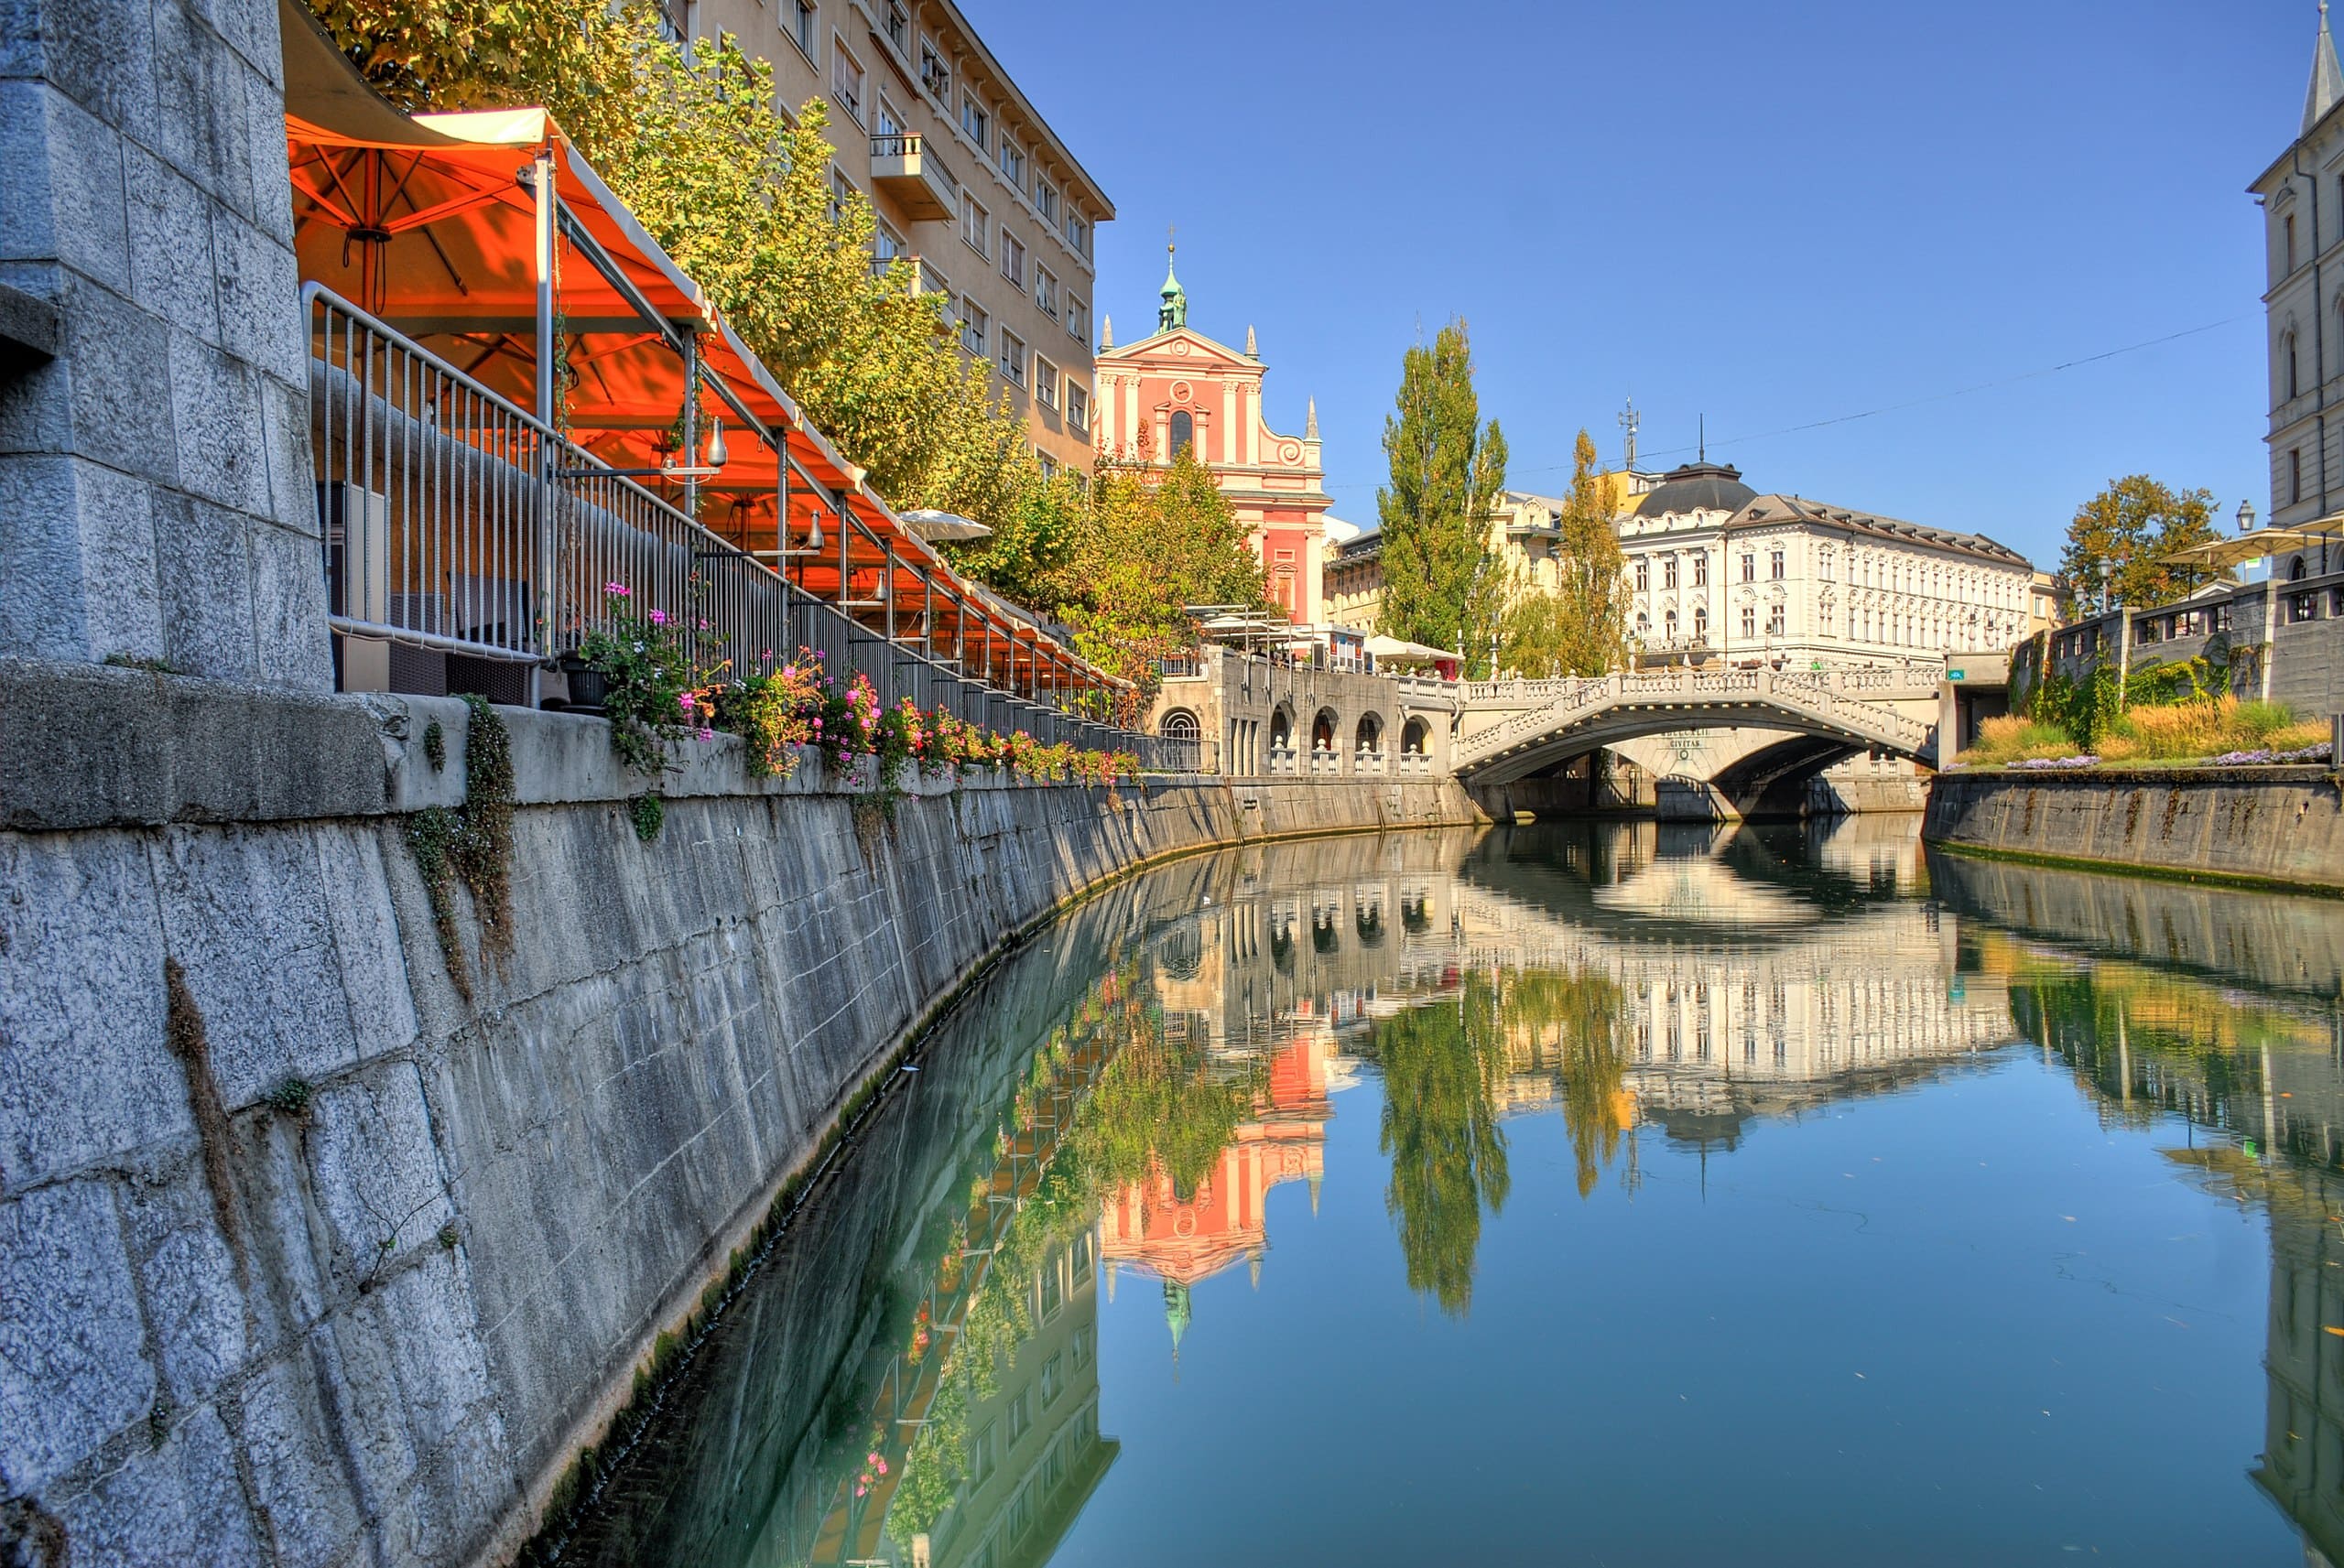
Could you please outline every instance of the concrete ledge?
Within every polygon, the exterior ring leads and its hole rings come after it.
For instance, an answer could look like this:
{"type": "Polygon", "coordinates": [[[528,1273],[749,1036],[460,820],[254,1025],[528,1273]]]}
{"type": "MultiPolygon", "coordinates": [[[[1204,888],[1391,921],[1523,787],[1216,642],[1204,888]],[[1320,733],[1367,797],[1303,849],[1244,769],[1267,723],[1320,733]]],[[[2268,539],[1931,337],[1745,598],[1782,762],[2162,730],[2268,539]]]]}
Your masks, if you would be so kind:
{"type": "Polygon", "coordinates": [[[1923,837],[1936,847],[1969,853],[2085,869],[2117,870],[2241,885],[2344,894],[2344,777],[2317,765],[1966,772],[1939,774],[1931,789],[1923,837]]]}

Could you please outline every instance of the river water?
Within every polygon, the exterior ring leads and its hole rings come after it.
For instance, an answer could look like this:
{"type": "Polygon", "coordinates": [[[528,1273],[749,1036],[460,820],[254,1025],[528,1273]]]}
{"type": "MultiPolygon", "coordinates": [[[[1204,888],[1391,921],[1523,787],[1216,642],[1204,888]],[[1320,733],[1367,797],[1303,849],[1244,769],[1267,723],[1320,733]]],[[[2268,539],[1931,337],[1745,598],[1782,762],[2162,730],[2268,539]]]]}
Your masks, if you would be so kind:
{"type": "Polygon", "coordinates": [[[1107,891],[999,967],[929,1041],[667,1390],[646,1436],[548,1558],[583,1564],[927,1564],[927,1568],[1281,1563],[2300,1563],[2344,1557],[2344,905],[1925,856],[1909,817],[1803,828],[1568,825],[1276,845],[1175,864],[1107,891]]]}

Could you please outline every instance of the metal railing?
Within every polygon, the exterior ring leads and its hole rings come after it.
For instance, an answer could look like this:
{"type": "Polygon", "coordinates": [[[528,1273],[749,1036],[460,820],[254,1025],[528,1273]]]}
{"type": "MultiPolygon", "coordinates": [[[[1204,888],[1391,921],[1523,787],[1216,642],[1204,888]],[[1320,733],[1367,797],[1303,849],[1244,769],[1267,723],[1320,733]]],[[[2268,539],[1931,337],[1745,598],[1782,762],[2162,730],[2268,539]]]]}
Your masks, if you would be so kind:
{"type": "Polygon", "coordinates": [[[950,707],[968,721],[1004,733],[1021,730],[1041,741],[1135,752],[1147,771],[1197,772],[1203,758],[1199,740],[1136,734],[996,686],[931,651],[923,639],[885,637],[790,582],[415,341],[314,283],[301,295],[311,334],[310,434],[324,543],[330,625],[339,633],[524,666],[548,664],[610,622],[609,585],[623,587],[634,612],[661,611],[681,626],[696,665],[740,678],[773,671],[802,647],[818,651],[834,679],[865,675],[887,707],[906,697],[924,708],[950,707]]]}
{"type": "Polygon", "coordinates": [[[874,159],[886,158],[907,159],[915,157],[920,158],[922,171],[935,175],[946,188],[957,193],[960,183],[945,163],[925,148],[923,135],[918,133],[889,133],[872,136],[870,157],[874,159]]]}

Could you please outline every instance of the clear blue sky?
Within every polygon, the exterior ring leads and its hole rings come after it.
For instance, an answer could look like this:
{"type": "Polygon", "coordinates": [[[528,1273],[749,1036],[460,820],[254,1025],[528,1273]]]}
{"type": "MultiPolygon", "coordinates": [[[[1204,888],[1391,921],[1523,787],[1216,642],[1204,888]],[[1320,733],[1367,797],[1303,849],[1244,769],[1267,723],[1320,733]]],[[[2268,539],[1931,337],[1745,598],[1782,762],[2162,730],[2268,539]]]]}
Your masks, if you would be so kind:
{"type": "Polygon", "coordinates": [[[1864,0],[1558,0],[1550,4],[1296,0],[1101,5],[1094,0],[961,0],[966,13],[1119,207],[1099,236],[1097,305],[1126,341],[1152,328],[1167,224],[1177,224],[1193,326],[1234,345],[1258,327],[1273,424],[1297,432],[1315,393],[1337,514],[1373,523],[1384,426],[1405,345],[1456,313],[1470,321],[1483,410],[1506,428],[1514,488],[1557,492],[1581,425],[1616,464],[1623,398],[1642,408],[1644,466],[1687,458],[1705,412],[1711,456],[1739,464],[1753,485],[1992,535],[2049,565],[2073,508],[2111,477],[2139,470],[2268,511],[2259,215],[2243,188],[2284,149],[2299,122],[2317,19],[2313,0],[1970,0],[1933,6],[1864,0]],[[2092,365],[1792,436],[1765,433],[1999,380],[2218,322],[2225,326],[2092,365]]]}

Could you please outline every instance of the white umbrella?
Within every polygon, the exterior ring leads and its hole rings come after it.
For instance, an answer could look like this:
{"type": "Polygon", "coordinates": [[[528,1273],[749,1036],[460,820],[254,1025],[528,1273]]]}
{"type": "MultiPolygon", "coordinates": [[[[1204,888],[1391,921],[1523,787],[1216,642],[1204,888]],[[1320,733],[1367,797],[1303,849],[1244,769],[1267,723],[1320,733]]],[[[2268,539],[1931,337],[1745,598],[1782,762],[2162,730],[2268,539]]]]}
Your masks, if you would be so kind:
{"type": "Polygon", "coordinates": [[[1455,661],[1460,656],[1452,650],[1438,648],[1378,633],[1367,639],[1363,647],[1370,655],[1379,660],[1430,662],[1443,660],[1455,661]]]}
{"type": "Polygon", "coordinates": [[[916,536],[931,543],[972,541],[991,537],[993,532],[989,526],[954,514],[932,510],[913,510],[897,513],[898,517],[916,536]]]}

